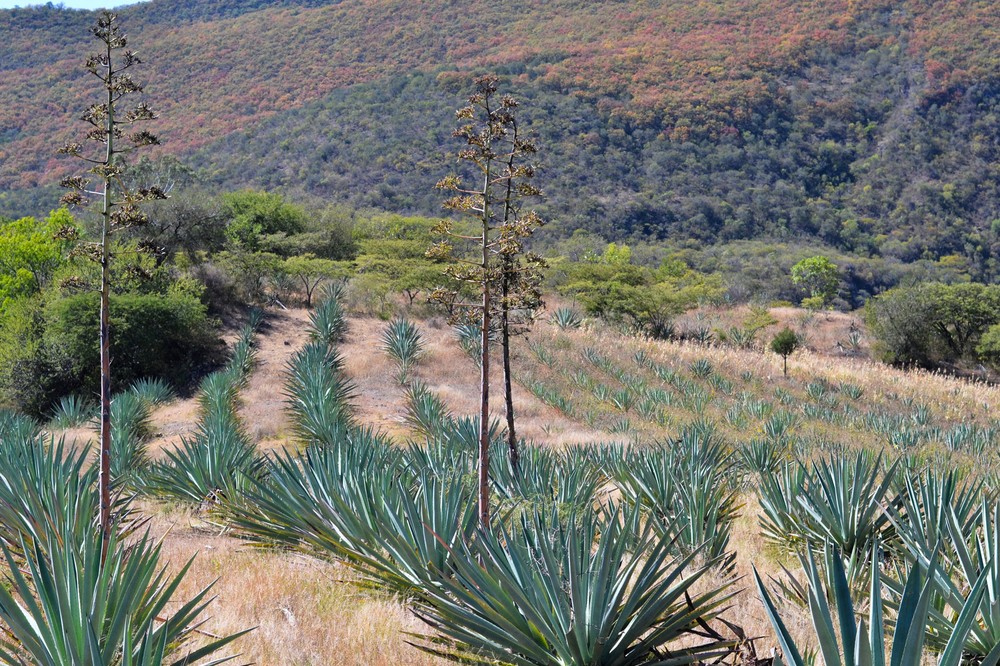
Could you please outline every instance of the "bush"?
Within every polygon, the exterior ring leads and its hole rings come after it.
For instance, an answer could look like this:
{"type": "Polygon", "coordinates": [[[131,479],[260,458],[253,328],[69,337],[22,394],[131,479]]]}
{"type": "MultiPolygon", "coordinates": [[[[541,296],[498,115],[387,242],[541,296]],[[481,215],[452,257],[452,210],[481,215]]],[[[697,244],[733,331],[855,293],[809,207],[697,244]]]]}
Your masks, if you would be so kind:
{"type": "Polygon", "coordinates": [[[940,364],[979,360],[978,354],[991,355],[991,337],[986,337],[981,349],[977,349],[981,339],[990,327],[1000,323],[1000,286],[971,283],[949,285],[930,283],[915,286],[894,288],[869,301],[866,307],[866,316],[870,329],[876,340],[876,352],[887,362],[919,365],[929,367],[940,364]]]}
{"type": "MultiPolygon", "coordinates": [[[[154,377],[163,379],[174,385],[187,385],[196,369],[216,359],[221,349],[212,321],[208,319],[204,304],[192,297],[181,293],[166,296],[150,295],[125,295],[111,298],[111,327],[115,380],[121,385],[128,385],[141,378],[154,377]]],[[[56,301],[49,309],[49,325],[45,335],[46,345],[64,351],[73,361],[74,377],[86,391],[97,391],[99,384],[98,342],[97,337],[99,311],[98,294],[84,294],[56,301]]]]}
{"type": "MultiPolygon", "coordinates": [[[[98,341],[99,295],[94,292],[58,299],[44,306],[39,300],[25,303],[9,311],[0,330],[0,389],[4,401],[19,409],[36,415],[46,413],[57,399],[69,393],[92,395],[99,392],[99,354],[98,341]]],[[[130,295],[111,296],[112,356],[114,360],[113,375],[116,387],[125,387],[142,378],[160,378],[175,386],[187,385],[199,369],[215,362],[221,349],[213,321],[208,318],[205,306],[194,296],[182,292],[165,295],[130,295]]]]}

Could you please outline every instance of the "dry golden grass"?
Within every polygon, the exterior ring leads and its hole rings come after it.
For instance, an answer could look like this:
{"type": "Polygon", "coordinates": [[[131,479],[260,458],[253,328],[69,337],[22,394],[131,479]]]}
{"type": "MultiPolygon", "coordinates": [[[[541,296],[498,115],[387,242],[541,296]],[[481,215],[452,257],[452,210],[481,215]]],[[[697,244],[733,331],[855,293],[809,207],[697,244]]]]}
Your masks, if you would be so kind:
{"type": "Polygon", "coordinates": [[[241,541],[218,533],[218,528],[205,523],[188,511],[148,503],[140,507],[151,516],[151,534],[163,538],[163,555],[174,572],[193,556],[197,556],[176,597],[184,601],[215,580],[213,594],[218,597],[208,610],[209,620],[201,629],[220,636],[253,627],[253,632],[237,640],[232,650],[243,654],[241,662],[269,666],[304,665],[396,666],[400,664],[427,666],[443,663],[405,643],[403,632],[422,632],[421,623],[399,602],[391,597],[363,592],[349,582],[354,576],[341,566],[303,555],[256,549],[241,541]]]}
{"type": "MultiPolygon", "coordinates": [[[[358,396],[354,402],[359,420],[375,426],[392,435],[406,437],[412,435],[405,423],[405,392],[396,379],[396,365],[381,348],[380,336],[387,322],[372,318],[352,318],[345,341],[340,348],[345,358],[347,373],[358,385],[358,396]]],[[[479,414],[480,370],[462,350],[451,328],[436,319],[417,323],[425,343],[426,350],[412,375],[426,384],[457,415],[479,414]]],[[[560,446],[609,440],[609,434],[588,428],[584,424],[567,418],[515,384],[513,392],[514,406],[519,436],[552,446],[560,446]]],[[[502,375],[498,356],[493,362],[493,371],[491,375],[492,413],[495,418],[504,420],[502,375]]],[[[522,366],[523,342],[514,360],[516,369],[522,366]]]]}

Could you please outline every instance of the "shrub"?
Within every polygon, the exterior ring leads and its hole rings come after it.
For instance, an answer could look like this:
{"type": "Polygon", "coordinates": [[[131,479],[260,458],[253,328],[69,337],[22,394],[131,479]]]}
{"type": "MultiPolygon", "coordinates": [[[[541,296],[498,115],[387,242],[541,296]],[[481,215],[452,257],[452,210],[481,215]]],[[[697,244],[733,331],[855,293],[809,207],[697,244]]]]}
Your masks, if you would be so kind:
{"type": "MultiPolygon", "coordinates": [[[[197,298],[184,294],[164,295],[120,295],[111,299],[112,354],[115,364],[115,377],[120,386],[127,386],[142,378],[160,378],[175,386],[187,384],[197,369],[214,361],[221,348],[212,322],[207,316],[205,307],[197,298]]],[[[63,366],[67,374],[57,377],[68,388],[77,388],[82,393],[97,393],[99,385],[98,330],[98,294],[88,293],[57,300],[46,309],[47,328],[44,333],[44,346],[70,361],[63,366]]]]}

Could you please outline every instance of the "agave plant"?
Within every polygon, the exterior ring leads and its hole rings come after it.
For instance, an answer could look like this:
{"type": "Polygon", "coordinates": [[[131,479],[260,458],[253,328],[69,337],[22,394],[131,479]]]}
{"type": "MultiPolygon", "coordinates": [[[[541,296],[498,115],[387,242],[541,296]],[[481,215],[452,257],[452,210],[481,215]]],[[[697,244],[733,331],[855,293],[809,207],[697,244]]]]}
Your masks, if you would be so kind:
{"type": "Polygon", "coordinates": [[[897,461],[883,472],[880,456],[873,457],[865,453],[858,453],[853,462],[843,457],[826,462],[813,464],[809,481],[798,501],[806,513],[807,537],[814,541],[829,540],[845,554],[863,553],[869,550],[875,542],[887,538],[883,533],[890,527],[888,518],[881,507],[894,501],[890,494],[899,462],[897,461]]]}
{"type": "Polygon", "coordinates": [[[35,437],[41,430],[40,425],[31,417],[21,413],[11,410],[0,408],[0,443],[5,440],[18,441],[22,441],[35,437]]]}
{"type": "Polygon", "coordinates": [[[98,498],[96,490],[97,469],[90,464],[90,453],[84,448],[77,450],[66,447],[63,440],[53,440],[43,436],[35,435],[19,439],[9,436],[0,439],[0,540],[10,548],[18,548],[24,539],[47,548],[50,536],[54,533],[78,542],[94,529],[94,519],[98,511],[98,498]]]}
{"type": "Polygon", "coordinates": [[[690,569],[694,555],[674,562],[669,556],[669,542],[639,528],[639,512],[613,509],[603,520],[591,510],[579,510],[561,518],[556,511],[540,511],[523,514],[513,529],[500,528],[497,533],[479,532],[474,540],[459,542],[446,570],[433,570],[435,581],[416,592],[416,613],[437,632],[422,647],[427,651],[474,664],[515,664],[519,666],[584,665],[629,666],[643,664],[688,664],[728,654],[732,645],[718,638],[703,638],[701,631],[727,601],[724,587],[695,593],[695,587],[707,569],[690,569]]]}
{"type": "Polygon", "coordinates": [[[338,352],[319,342],[311,342],[293,356],[289,363],[286,393],[296,433],[306,442],[331,443],[338,441],[353,425],[350,402],[355,390],[353,384],[342,372],[342,359],[338,352]]]}
{"type": "Polygon", "coordinates": [[[166,381],[158,378],[147,378],[136,380],[130,387],[128,391],[138,396],[145,403],[149,406],[153,407],[168,403],[174,398],[174,391],[166,381]]]}
{"type": "Polygon", "coordinates": [[[445,568],[457,543],[469,538],[477,523],[472,487],[459,473],[437,475],[431,468],[413,472],[399,455],[399,451],[369,432],[335,446],[310,447],[301,458],[284,453],[273,460],[267,482],[259,482],[247,494],[248,501],[233,508],[234,523],[246,533],[263,540],[299,545],[343,560],[362,570],[366,580],[408,595],[427,583],[430,569],[445,568]]]}
{"type": "MultiPolygon", "coordinates": [[[[922,512],[914,516],[913,506],[908,506],[905,517],[893,511],[893,521],[904,545],[906,560],[928,569],[940,556],[945,562],[931,582],[936,596],[927,621],[928,643],[936,649],[942,651],[944,642],[956,632],[959,611],[973,602],[970,591],[985,585],[985,591],[980,600],[977,616],[964,642],[965,657],[977,664],[1000,660],[1000,507],[984,497],[979,497],[978,508],[969,509],[970,502],[976,507],[977,486],[958,489],[954,484],[954,475],[939,477],[928,475],[923,493],[922,512]]],[[[900,596],[899,584],[888,580],[887,586],[900,596]]]]}
{"type": "Polygon", "coordinates": [[[399,368],[399,381],[405,385],[410,371],[424,351],[424,345],[422,337],[416,326],[411,321],[399,316],[388,324],[381,337],[382,347],[396,362],[399,368]]]}
{"type": "Polygon", "coordinates": [[[198,504],[214,504],[223,497],[234,497],[263,474],[264,463],[253,444],[242,431],[232,414],[225,412],[208,416],[201,421],[193,439],[183,439],[179,445],[165,453],[167,459],[154,465],[144,482],[147,490],[155,494],[198,504]]]}
{"type": "Polygon", "coordinates": [[[477,365],[481,363],[481,352],[482,342],[481,338],[480,327],[475,324],[466,323],[455,326],[455,333],[461,348],[477,365]]]}
{"type": "Polygon", "coordinates": [[[227,370],[222,370],[211,374],[204,378],[200,385],[197,399],[203,415],[228,411],[235,411],[239,389],[243,379],[243,375],[227,370]]]}
{"type": "Polygon", "coordinates": [[[328,346],[335,346],[341,342],[347,328],[347,321],[345,313],[338,298],[330,297],[323,300],[310,314],[310,336],[316,341],[328,346]]]}
{"type": "Polygon", "coordinates": [[[628,455],[615,463],[615,477],[624,499],[654,519],[649,522],[665,538],[675,538],[674,548],[684,556],[700,550],[705,557],[728,569],[733,563],[733,554],[727,553],[732,525],[739,511],[737,490],[727,482],[733,467],[732,458],[723,442],[709,433],[700,433],[689,427],[679,439],[666,445],[628,455]]]}
{"type": "Polygon", "coordinates": [[[578,329],[582,324],[582,318],[576,310],[566,307],[559,307],[553,313],[551,319],[554,324],[561,330],[567,330],[578,329]]]}
{"type": "Polygon", "coordinates": [[[71,394],[61,398],[53,411],[52,416],[49,422],[51,427],[61,429],[77,428],[86,424],[96,415],[96,405],[75,394],[71,394]]]}
{"type": "Polygon", "coordinates": [[[215,665],[230,661],[236,657],[213,657],[218,651],[246,632],[215,638],[197,647],[190,645],[203,610],[208,606],[210,587],[198,592],[192,599],[177,606],[170,606],[191,562],[170,578],[160,564],[160,548],[145,537],[129,544],[115,529],[104,553],[101,531],[93,529],[83,532],[62,534],[60,538],[20,542],[22,556],[16,557],[6,545],[0,546],[9,568],[9,585],[0,586],[0,621],[6,630],[0,640],[0,662],[7,664],[30,664],[40,666],[64,666],[71,663],[105,666],[215,665]]]}
{"type": "Polygon", "coordinates": [[[114,396],[111,407],[112,428],[111,433],[111,478],[117,483],[132,483],[134,476],[148,464],[148,457],[146,451],[146,440],[151,430],[149,406],[139,395],[131,391],[127,391],[114,396]]]}
{"type": "Polygon", "coordinates": [[[517,470],[512,466],[509,456],[503,455],[503,442],[496,442],[497,450],[491,457],[490,477],[499,495],[508,501],[540,503],[546,506],[581,507],[589,506],[593,502],[599,486],[604,479],[599,468],[579,449],[572,449],[566,453],[559,453],[549,448],[522,444],[520,461],[517,470]]]}
{"type": "Polygon", "coordinates": [[[773,478],[774,474],[789,455],[789,445],[784,441],[753,439],[737,449],[737,454],[742,468],[747,473],[759,476],[766,475],[773,478]]]}
{"type": "MultiPolygon", "coordinates": [[[[887,661],[885,650],[886,637],[881,576],[878,566],[871,566],[869,605],[869,628],[863,621],[858,625],[855,618],[855,604],[841,554],[826,544],[829,583],[816,564],[812,549],[808,548],[801,558],[806,577],[805,593],[824,666],[908,666],[922,663],[926,637],[925,629],[932,610],[935,591],[934,582],[939,575],[937,557],[932,558],[928,568],[918,565],[912,567],[906,575],[897,607],[891,650],[887,661]],[[833,620],[835,611],[838,622],[836,629],[833,620]],[[829,598],[834,601],[834,609],[830,608],[829,598]]],[[[952,630],[946,637],[937,661],[938,666],[958,666],[962,663],[964,642],[975,623],[979,605],[986,590],[985,578],[972,588],[964,605],[960,605],[952,630]]],[[[755,584],[782,650],[783,660],[792,666],[805,666],[813,662],[803,658],[803,653],[791,636],[758,573],[754,568],[755,584]]],[[[1000,658],[1000,649],[981,663],[996,666],[1000,658]]],[[[878,545],[872,549],[872,560],[878,559],[878,545]]]]}
{"type": "MultiPolygon", "coordinates": [[[[808,471],[801,465],[787,463],[781,475],[763,475],[760,488],[761,524],[766,538],[782,547],[798,547],[807,542],[816,543],[830,542],[852,562],[864,564],[873,543],[891,540],[891,526],[883,507],[898,501],[891,492],[899,461],[883,471],[880,457],[860,451],[851,460],[846,455],[814,463],[808,471]]],[[[850,571],[852,581],[858,581],[861,569],[850,571]]]]}
{"type": "Polygon", "coordinates": [[[432,392],[424,383],[414,380],[408,385],[406,393],[406,410],[405,421],[414,432],[426,438],[432,438],[441,434],[453,418],[441,398],[432,392]]]}
{"type": "Polygon", "coordinates": [[[760,526],[765,539],[775,545],[783,548],[794,547],[805,542],[807,537],[807,528],[805,524],[805,515],[798,500],[802,494],[807,481],[806,469],[800,464],[793,462],[787,462],[770,473],[761,473],[758,489],[758,499],[761,509],[760,526]]]}

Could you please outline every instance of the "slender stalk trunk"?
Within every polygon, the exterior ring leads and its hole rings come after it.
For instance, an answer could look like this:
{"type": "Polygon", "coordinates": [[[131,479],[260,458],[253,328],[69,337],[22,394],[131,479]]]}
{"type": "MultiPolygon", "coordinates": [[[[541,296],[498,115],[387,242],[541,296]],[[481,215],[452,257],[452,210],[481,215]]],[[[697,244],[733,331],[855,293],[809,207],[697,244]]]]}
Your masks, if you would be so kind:
{"type": "Polygon", "coordinates": [[[489,410],[490,388],[490,345],[489,334],[491,325],[489,271],[489,243],[490,219],[489,203],[491,170],[487,164],[483,193],[482,250],[483,285],[481,344],[481,401],[479,438],[478,501],[479,518],[482,528],[488,530],[490,525],[489,459],[490,455],[490,439],[489,435],[490,415],[489,410]]]}
{"type": "MultiPolygon", "coordinates": [[[[507,424],[507,442],[510,462],[515,473],[519,470],[520,455],[516,437],[512,390],[511,363],[510,359],[509,306],[510,288],[514,270],[513,259],[510,255],[504,254],[501,279],[502,291],[502,341],[505,402],[505,412],[507,424]]],[[[506,166],[506,190],[504,200],[504,208],[503,223],[505,228],[509,224],[513,213],[514,193],[514,167],[518,137],[518,126],[514,121],[511,147],[506,166]]]]}
{"type": "Polygon", "coordinates": [[[519,461],[520,457],[515,428],[515,422],[512,392],[512,379],[509,326],[509,307],[508,303],[509,291],[509,277],[505,275],[502,281],[502,301],[501,320],[504,390],[505,394],[505,411],[507,426],[507,440],[510,462],[515,474],[519,469],[519,461]]]}
{"type": "Polygon", "coordinates": [[[786,378],[787,376],[787,355],[783,357],[783,374],[786,378]]]}
{"type": "MultiPolygon", "coordinates": [[[[102,563],[106,556],[111,536],[111,495],[110,491],[111,423],[111,400],[110,317],[110,248],[109,244],[111,229],[111,176],[105,173],[102,212],[100,325],[101,405],[99,472],[100,527],[102,534],[102,563]]],[[[106,166],[111,167],[114,155],[114,139],[113,92],[110,82],[111,49],[109,44],[107,51],[109,70],[106,125],[107,139],[106,166]]]]}

